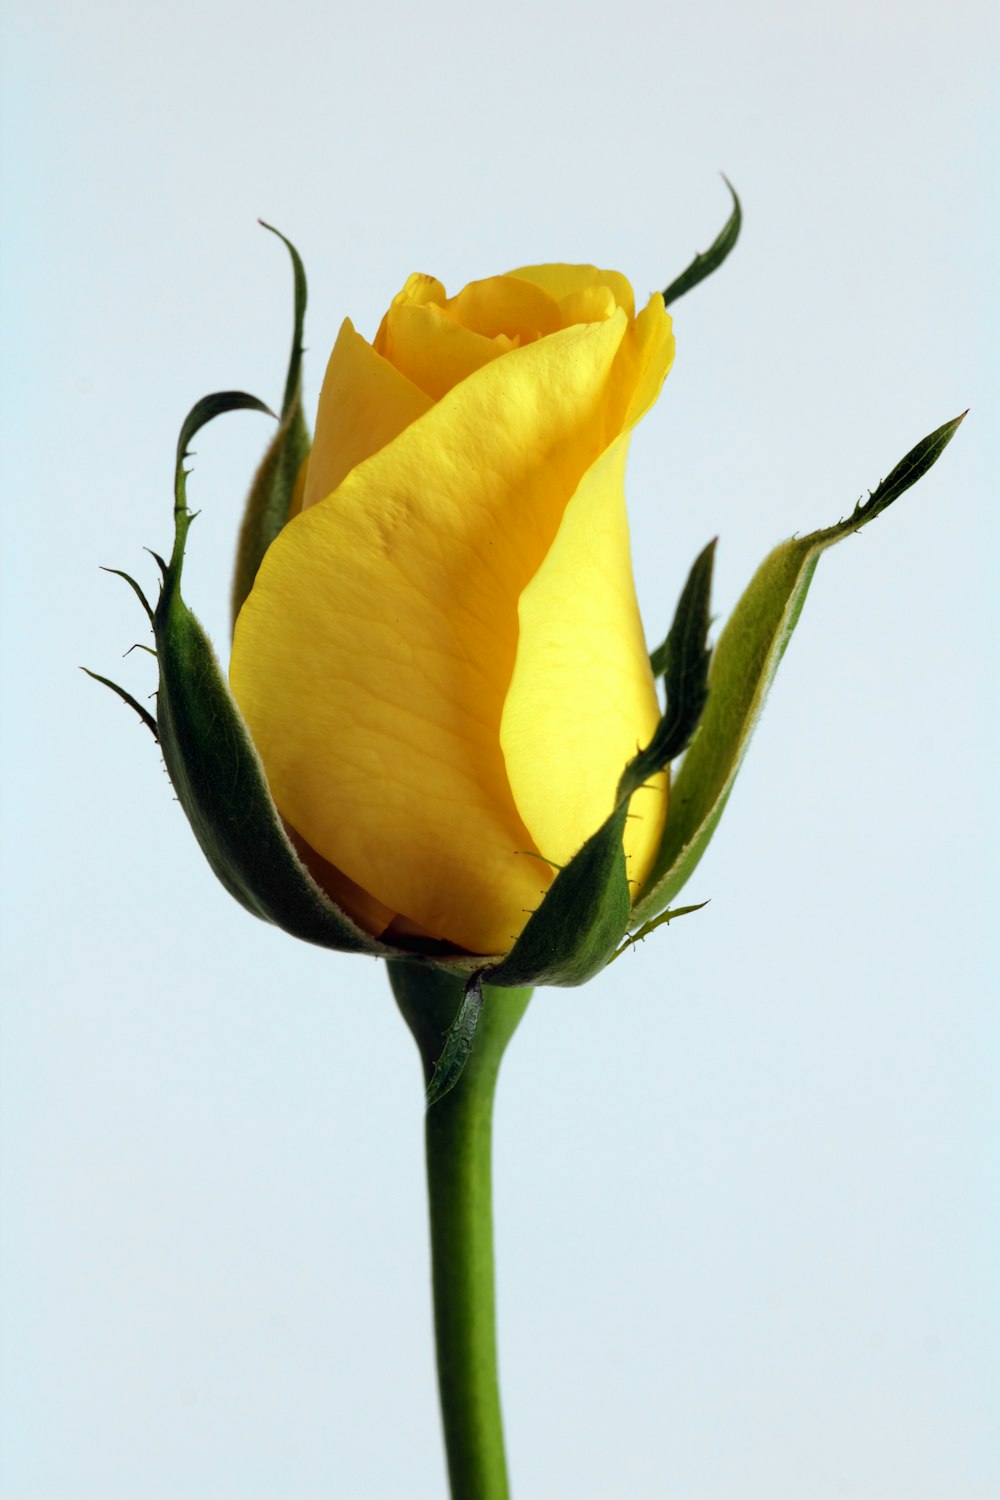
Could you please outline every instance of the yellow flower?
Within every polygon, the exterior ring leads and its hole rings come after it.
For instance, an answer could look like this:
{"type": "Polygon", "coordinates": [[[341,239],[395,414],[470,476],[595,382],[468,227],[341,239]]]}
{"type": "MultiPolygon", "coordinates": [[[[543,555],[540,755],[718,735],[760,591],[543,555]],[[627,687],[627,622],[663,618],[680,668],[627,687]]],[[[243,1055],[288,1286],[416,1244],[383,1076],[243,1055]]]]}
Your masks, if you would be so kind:
{"type": "MultiPolygon", "coordinates": [[[[623,485],[628,433],[656,398],[673,356],[671,321],[658,294],[636,318],[631,287],[619,273],[555,264],[473,282],[452,299],[431,276],[414,275],[394,300],[371,345],[346,320],[331,356],[320,399],[314,444],[293,517],[270,546],[237,622],[230,673],[232,689],[263,762],[275,803],[310,868],[334,899],[369,932],[397,940],[433,936],[482,955],[507,952],[554,877],[611,813],[621,770],[657,729],[659,709],[634,593],[623,485]]],[[[636,894],[656,854],[667,808],[664,774],[634,795],[625,840],[629,879],[636,894]]]]}

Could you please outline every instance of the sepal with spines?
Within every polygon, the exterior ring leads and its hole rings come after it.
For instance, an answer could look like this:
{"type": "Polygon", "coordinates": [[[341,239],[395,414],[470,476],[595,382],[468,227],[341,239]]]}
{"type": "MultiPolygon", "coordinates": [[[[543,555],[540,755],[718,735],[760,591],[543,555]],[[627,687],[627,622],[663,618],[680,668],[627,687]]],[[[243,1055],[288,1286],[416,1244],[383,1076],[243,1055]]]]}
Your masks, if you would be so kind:
{"type": "Polygon", "coordinates": [[[636,791],[683,752],[696,729],[706,701],[710,655],[706,643],[715,541],[711,542],[696,559],[678,604],[670,634],[670,657],[665,679],[667,695],[665,711],[651,740],[623,769],[611,815],[554,879],[539,909],[533,914],[505,960],[485,972],[488,983],[504,985],[544,984],[570,986],[584,983],[605,967],[615,954],[631,922],[632,900],[623,848],[623,836],[630,799],[636,791]]]}
{"type": "Polygon", "coordinates": [[[186,504],[184,460],[190,440],[203,424],[222,412],[242,408],[268,411],[262,403],[241,393],[224,393],[199,401],[184,424],[178,445],[175,497],[175,542],[152,616],[160,681],[157,696],[158,738],[171,781],[205,856],[223,885],[247,910],[303,939],[337,950],[387,954],[394,951],[358,929],[320,889],[297,857],[271,798],[261,762],[223,675],[208,637],[181,597],[181,578],[187,534],[192,518],[186,504]]]}
{"type": "MultiPolygon", "coordinates": [[[[660,851],[631,917],[638,937],[652,931],[651,920],[668,907],[693,873],[720,819],[772,681],[800,615],[820,554],[876,518],[935,463],[963,420],[965,413],[935,430],[915,446],[851,515],[833,526],[782,543],[765,558],[736,607],[716,645],[709,677],[710,698],[700,727],[674,779],[660,851]]],[[[670,660],[670,638],[660,651],[662,660],[670,660]]]]}
{"type": "Polygon", "coordinates": [[[297,483],[311,448],[311,440],[303,413],[301,380],[304,323],[307,300],[307,282],[302,260],[293,244],[272,226],[260,221],[263,227],[278,237],[287,248],[292,261],[294,282],[294,310],[292,342],[278,429],[257,472],[249,494],[239,535],[232,590],[231,607],[233,625],[246,598],[249,594],[266,551],[291,516],[295,505],[297,483]]]}

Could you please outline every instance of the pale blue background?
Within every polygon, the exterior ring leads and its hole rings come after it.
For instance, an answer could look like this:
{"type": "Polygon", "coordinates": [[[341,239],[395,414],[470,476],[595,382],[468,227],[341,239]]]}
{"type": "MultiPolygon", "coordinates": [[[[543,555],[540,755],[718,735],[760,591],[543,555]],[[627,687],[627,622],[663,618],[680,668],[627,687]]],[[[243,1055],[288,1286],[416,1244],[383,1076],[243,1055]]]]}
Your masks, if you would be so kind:
{"type": "MultiPolygon", "coordinates": [[[[997,55],[984,4],[664,5],[250,4],[20,3],[5,20],[4,768],[5,776],[4,1379],[0,1490],[14,1500],[436,1500],[444,1485],[433,1382],[416,1056],[377,964],[300,947],[230,903],[202,861],[144,730],[75,668],[81,661],[151,691],[151,662],[122,650],[147,634],[133,598],[99,563],[155,575],[142,546],[169,547],[174,435],[194,398],[233,385],[279,400],[290,328],[290,275],[281,246],[254,225],[262,214],[296,239],[311,274],[309,401],[343,315],[369,333],[408,271],[432,270],[450,286],[533,259],[589,259],[626,270],[642,293],[665,283],[713,238],[727,211],[723,168],[746,203],[745,239],[722,273],[676,306],[677,366],[636,440],[629,477],[639,596],[658,639],[695,551],[720,533],[716,602],[723,617],[763,553],[784,535],[838,519],[924,433],[970,404],[974,413],[938,468],[887,517],[825,559],[719,835],[686,894],[712,902],[582,991],[540,993],[505,1064],[497,1126],[501,1367],[517,1500],[996,1500],[996,1040],[987,956],[994,910],[986,641],[997,461],[989,362],[997,232],[987,85],[997,55]]],[[[263,417],[233,415],[198,439],[187,594],[221,644],[240,499],[269,432],[263,417]]]]}

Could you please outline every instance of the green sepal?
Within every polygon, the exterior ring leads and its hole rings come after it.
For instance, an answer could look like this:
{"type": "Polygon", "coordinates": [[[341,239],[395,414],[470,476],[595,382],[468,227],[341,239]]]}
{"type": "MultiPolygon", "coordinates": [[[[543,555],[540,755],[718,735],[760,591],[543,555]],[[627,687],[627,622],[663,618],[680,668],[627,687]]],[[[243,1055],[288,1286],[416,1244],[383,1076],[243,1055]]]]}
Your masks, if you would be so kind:
{"type": "Polygon", "coordinates": [[[627,934],[625,940],[614,954],[612,961],[620,957],[624,952],[633,950],[637,943],[644,940],[661,926],[668,925],[675,920],[703,909],[709,904],[707,900],[696,904],[667,909],[635,931],[627,934]]]}
{"type": "Polygon", "coordinates": [[[665,674],[669,661],[670,640],[669,636],[649,654],[650,665],[654,678],[660,678],[665,674]]]}
{"type": "Polygon", "coordinates": [[[250,591],[266,551],[287,522],[299,471],[311,449],[311,440],[303,414],[301,392],[302,341],[307,300],[307,285],[303,263],[293,244],[272,226],[260,221],[263,227],[276,235],[287,247],[292,260],[294,280],[294,318],[292,342],[279,426],[251,486],[239,535],[231,598],[232,625],[250,591]]]}
{"type": "MultiPolygon", "coordinates": [[[[151,625],[153,621],[153,611],[140,585],[131,575],[121,569],[109,568],[102,568],[103,571],[122,579],[128,584],[138,599],[151,625]]],[[[165,566],[161,559],[157,559],[160,564],[162,571],[165,566]]]]}
{"type": "Polygon", "coordinates": [[[450,971],[454,983],[463,984],[467,975],[483,968],[484,959],[437,943],[401,946],[379,941],[356,925],[317,884],[296,853],[269,792],[263,766],[206,633],[181,596],[181,578],[188,531],[194,517],[187,507],[184,463],[191,440],[203,426],[221,413],[243,409],[275,414],[259,399],[242,392],[222,392],[205,397],[192,408],[181,428],[176,458],[173,550],[169,562],[153,551],[163,579],[155,609],[131,576],[111,568],[133,588],[153,626],[159,675],[156,717],[116,682],[84,668],[88,675],[110,688],[139,715],[158,741],[173,787],[209,864],[227,891],[248,911],[299,938],[332,949],[411,961],[414,968],[450,971]]]}
{"type": "Polygon", "coordinates": [[[435,1062],[425,1096],[428,1109],[452,1089],[458,1081],[473,1048],[484,1003],[482,971],[476,971],[466,982],[458,1009],[445,1036],[443,1047],[435,1062]]]}
{"type": "Polygon", "coordinates": [[[500,964],[484,971],[490,985],[547,984],[567,987],[585,983],[612,960],[631,921],[632,901],[622,842],[630,798],[640,787],[682,753],[696,729],[706,701],[709,655],[706,645],[715,541],[696,559],[678,604],[670,634],[670,660],[666,675],[667,707],[649,744],[627,764],[618,784],[615,806],[607,820],[558,874],[509,954],[500,964]]]}
{"type": "Polygon", "coordinates": [[[175,486],[175,540],[170,562],[163,565],[163,585],[152,616],[159,671],[157,730],[165,764],[180,802],[209,864],[227,890],[249,911],[301,939],[338,950],[388,956],[398,952],[361,931],[317,886],[293,849],[267,787],[263,767],[204,630],[181,598],[181,578],[186,540],[192,517],[186,506],[186,476],[183,464],[192,436],[217,414],[238,409],[269,410],[263,403],[243,392],[226,392],[205,398],[193,408],[182,428],[178,444],[175,486]]]}
{"type": "Polygon", "coordinates": [[[85,667],[80,668],[89,677],[107,687],[123,700],[136,714],[153,735],[154,740],[158,740],[158,726],[156,718],[125,689],[110,679],[85,667]]]}
{"type": "Polygon", "coordinates": [[[606,966],[628,925],[631,903],[622,841],[628,802],[616,806],[609,818],[555,877],[538,909],[533,913],[510,953],[497,967],[488,971],[490,984],[517,986],[528,984],[567,986],[582,984],[606,966]]]}
{"type": "Polygon", "coordinates": [[[716,239],[707,251],[697,255],[684,272],[671,282],[662,294],[665,306],[669,306],[720,267],[735,246],[740,233],[742,222],[742,209],[737,193],[728,179],[722,175],[733,201],[732,212],[716,239]]]}
{"type": "Polygon", "coordinates": [[[668,906],[694,871],[720,819],[772,681],[801,612],[820,553],[876,518],[933,465],[963,420],[965,414],[941,426],[913,448],[850,517],[833,526],[782,543],[764,559],[738,603],[717,644],[709,677],[710,697],[700,728],[673,782],[662,844],[642,895],[633,908],[633,924],[644,923],[668,906]]]}
{"type": "Polygon", "coordinates": [[[471,1059],[472,1066],[465,1083],[475,1083],[476,1075],[495,1074],[505,1048],[522,1017],[533,993],[530,987],[500,988],[484,983],[481,969],[468,978],[410,961],[389,960],[387,968],[394,997],[417,1043],[424,1071],[426,1104],[429,1109],[455,1087],[471,1059]]]}

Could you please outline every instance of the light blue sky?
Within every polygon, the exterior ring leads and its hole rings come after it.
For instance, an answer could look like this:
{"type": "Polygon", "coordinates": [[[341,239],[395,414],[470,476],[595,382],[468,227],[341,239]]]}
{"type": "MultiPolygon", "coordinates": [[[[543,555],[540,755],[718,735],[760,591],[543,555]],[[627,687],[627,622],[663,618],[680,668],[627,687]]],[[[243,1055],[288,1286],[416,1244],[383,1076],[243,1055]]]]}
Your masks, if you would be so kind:
{"type": "MultiPolygon", "coordinates": [[[[629,482],[637,581],[650,636],[659,639],[695,551],[718,532],[717,613],[725,616],[762,555],[781,537],[838,519],[923,434],[970,404],[974,412],[939,466],[884,519],[825,558],[717,839],[685,894],[712,904],[649,942],[585,990],[540,992],[504,1065],[496,1132],[501,1359],[513,1488],[527,1500],[996,1500],[996,1034],[987,938],[996,908],[987,656],[995,506],[995,215],[989,205],[997,143],[987,92],[997,53],[984,4],[931,5],[543,6],[260,4],[7,6],[5,67],[4,618],[4,1349],[0,1484],[6,1500],[435,1500],[444,1486],[433,1381],[417,1058],[378,965],[300,947],[229,902],[201,859],[146,733],[75,668],[80,661],[151,692],[151,663],[125,647],[147,637],[133,598],[99,563],[154,577],[143,548],[169,545],[172,449],[181,417],[200,394],[233,385],[279,400],[290,328],[290,275],[280,245],[254,224],[261,214],[296,240],[311,276],[306,399],[314,403],[327,353],[344,314],[368,334],[411,269],[431,270],[450,286],[531,260],[591,260],[626,271],[641,293],[663,285],[713,238],[728,209],[721,168],[745,199],[745,238],[723,272],[676,305],[677,366],[634,443],[629,482]]],[[[261,417],[227,417],[198,439],[186,594],[221,646],[240,501],[268,433],[261,417]]]]}

